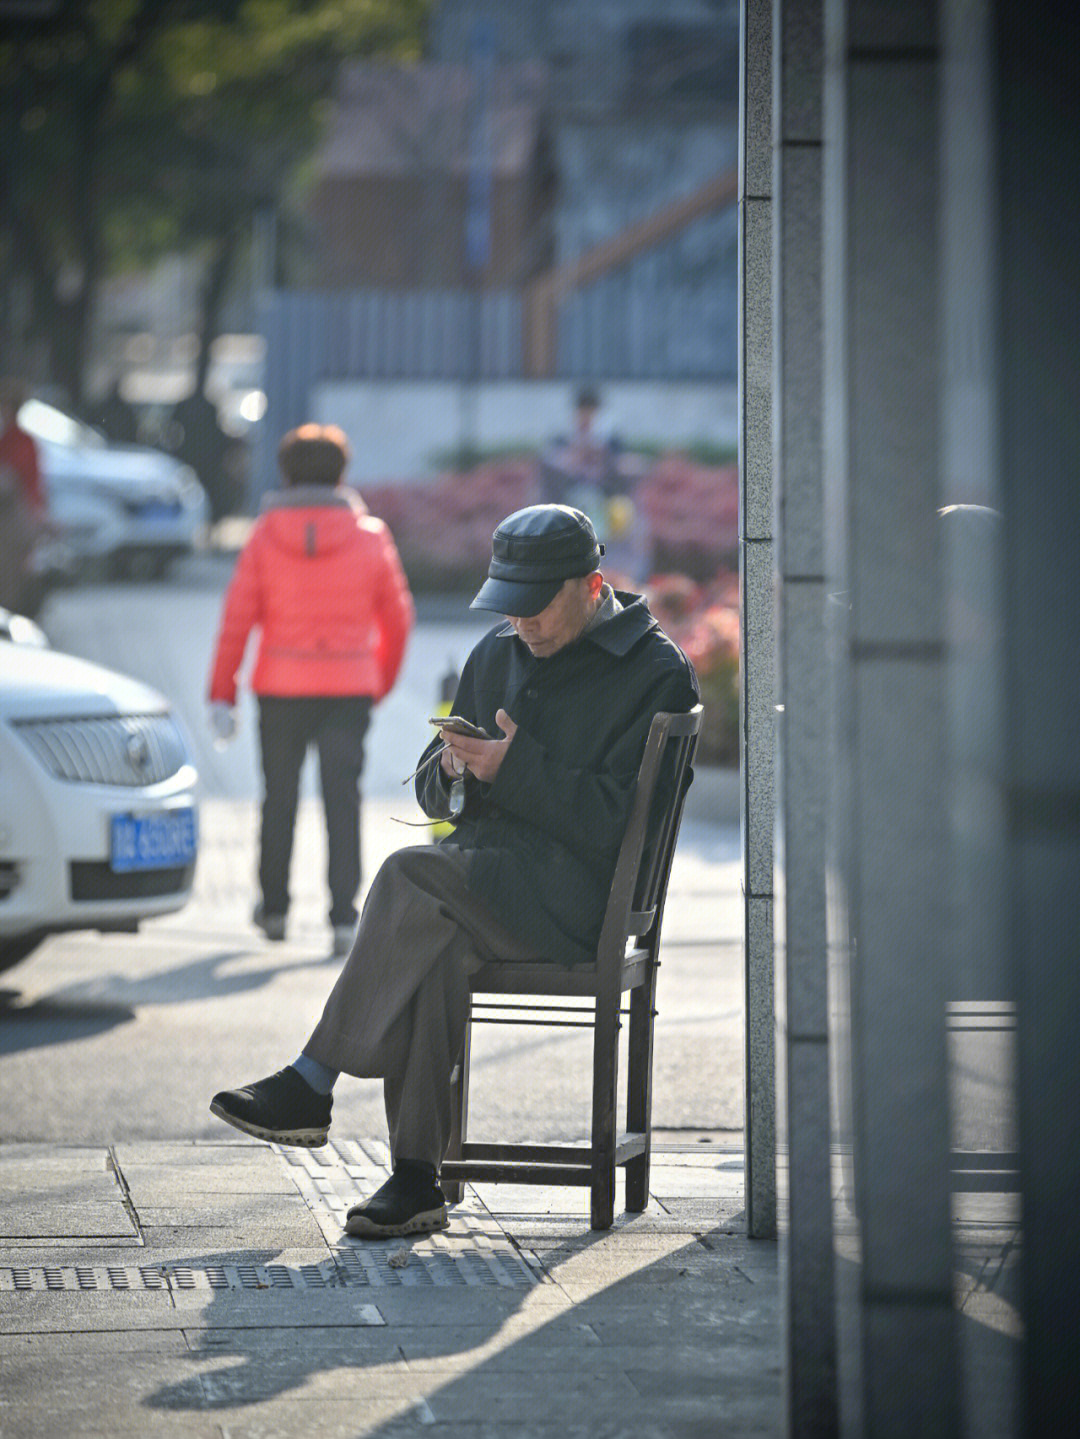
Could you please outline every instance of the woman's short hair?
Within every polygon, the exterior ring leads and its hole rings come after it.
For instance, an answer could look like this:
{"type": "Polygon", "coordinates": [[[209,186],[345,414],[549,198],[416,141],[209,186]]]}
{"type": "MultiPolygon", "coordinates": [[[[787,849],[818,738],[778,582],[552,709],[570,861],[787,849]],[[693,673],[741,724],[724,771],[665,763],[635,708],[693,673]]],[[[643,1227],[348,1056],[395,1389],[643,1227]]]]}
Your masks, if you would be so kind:
{"type": "Polygon", "coordinates": [[[287,486],[315,485],[332,487],[338,484],[352,453],[345,434],[338,426],[307,423],[286,433],[278,445],[278,463],[287,486]]]}

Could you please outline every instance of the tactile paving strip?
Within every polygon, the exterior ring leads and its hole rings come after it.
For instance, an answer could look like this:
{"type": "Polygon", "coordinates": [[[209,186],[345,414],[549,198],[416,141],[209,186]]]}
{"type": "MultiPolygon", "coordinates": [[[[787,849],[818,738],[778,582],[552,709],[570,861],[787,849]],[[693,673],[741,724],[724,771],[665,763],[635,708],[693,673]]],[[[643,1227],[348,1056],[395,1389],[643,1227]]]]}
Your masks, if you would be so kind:
{"type": "Polygon", "coordinates": [[[462,1246],[450,1248],[436,1236],[426,1236],[423,1241],[409,1241],[406,1263],[399,1262],[405,1240],[359,1241],[355,1247],[335,1249],[335,1257],[346,1275],[349,1285],[435,1287],[485,1286],[490,1287],[531,1287],[546,1277],[529,1268],[513,1248],[483,1250],[462,1246]]]}
{"type": "Polygon", "coordinates": [[[332,1257],[317,1264],[298,1265],[242,1263],[193,1266],[176,1263],[136,1266],[47,1265],[0,1268],[0,1293],[167,1291],[174,1294],[223,1291],[259,1291],[269,1293],[311,1290],[405,1287],[449,1287],[528,1288],[551,1281],[531,1254],[522,1254],[485,1211],[466,1205],[452,1209],[450,1230],[434,1234],[374,1241],[348,1239],[344,1232],[347,1209],[385,1181],[388,1157],[384,1147],[340,1140],[317,1151],[274,1147],[306,1199],[323,1232],[332,1257]]]}
{"type": "Polygon", "coordinates": [[[389,1168],[385,1146],[337,1140],[315,1150],[274,1146],[308,1202],[341,1269],[350,1284],[370,1286],[439,1286],[531,1287],[549,1280],[532,1256],[523,1254],[495,1225],[490,1216],[460,1205],[450,1211],[450,1227],[447,1231],[407,1239],[343,1241],[347,1210],[384,1182],[389,1168]]]}
{"type": "Polygon", "coordinates": [[[25,1266],[0,1268],[0,1293],[93,1292],[148,1292],[284,1291],[390,1287],[529,1287],[543,1280],[512,1250],[441,1247],[438,1237],[429,1236],[421,1240],[362,1241],[353,1247],[335,1249],[333,1260],[301,1266],[234,1264],[196,1268],[182,1265],[154,1266],[25,1266]]]}
{"type": "Polygon", "coordinates": [[[168,1291],[177,1293],[193,1291],[240,1290],[324,1289],[344,1286],[350,1281],[332,1260],[320,1264],[299,1266],[241,1264],[213,1265],[197,1269],[177,1264],[158,1266],[57,1266],[0,1268],[0,1292],[102,1291],[168,1291]]]}
{"type": "Polygon", "coordinates": [[[532,1271],[515,1251],[440,1248],[438,1238],[429,1236],[421,1240],[361,1241],[356,1247],[336,1248],[333,1259],[314,1265],[299,1266],[240,1264],[213,1265],[197,1268],[175,1264],[164,1266],[25,1266],[0,1268],[0,1293],[168,1291],[174,1293],[233,1291],[282,1291],[393,1287],[531,1287],[545,1277],[532,1271]]]}

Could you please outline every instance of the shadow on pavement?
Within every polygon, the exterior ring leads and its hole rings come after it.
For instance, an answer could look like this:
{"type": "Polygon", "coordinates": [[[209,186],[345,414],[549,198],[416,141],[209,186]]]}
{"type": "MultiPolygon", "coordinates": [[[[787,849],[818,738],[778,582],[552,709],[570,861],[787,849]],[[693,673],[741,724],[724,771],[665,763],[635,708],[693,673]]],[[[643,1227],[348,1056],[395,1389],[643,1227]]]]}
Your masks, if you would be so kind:
{"type": "Polygon", "coordinates": [[[253,992],[280,974],[324,966],[330,961],[326,956],[310,957],[223,972],[229,964],[250,958],[251,950],[234,950],[210,954],[177,966],[138,977],[112,973],[61,986],[55,993],[56,998],[70,1004],[117,1002],[137,1008],[142,1005],[178,1003],[204,999],[219,999],[253,992]]]}
{"type": "MultiPolygon", "coordinates": [[[[775,1247],[732,1234],[728,1226],[714,1228],[626,1272],[628,1256],[648,1256],[646,1231],[638,1238],[631,1223],[591,1240],[615,1247],[627,1240],[643,1245],[621,1256],[622,1276],[604,1284],[585,1236],[572,1236],[541,1249],[545,1269],[570,1296],[572,1305],[517,1337],[493,1334],[488,1344],[473,1354],[459,1348],[460,1366],[424,1366],[437,1352],[423,1331],[403,1336],[402,1351],[423,1390],[424,1421],[447,1427],[488,1424],[493,1434],[525,1433],[552,1439],[613,1439],[631,1434],[637,1439],[703,1439],[711,1435],[774,1436],[779,1432],[781,1379],[775,1247]]],[[[403,1431],[398,1417],[366,1430],[367,1436],[389,1436],[403,1431]]]]}
{"type": "Polygon", "coordinates": [[[312,1316],[307,1327],[274,1327],[269,1314],[259,1328],[242,1328],[226,1302],[211,1301],[188,1331],[203,1397],[190,1377],[162,1388],[144,1402],[152,1409],[232,1410],[235,1432],[293,1432],[302,1409],[317,1416],[320,1439],[356,1434],[389,1436],[432,1423],[453,1431],[562,1436],[588,1434],[593,1439],[633,1433],[637,1439],[713,1434],[720,1415],[726,1432],[746,1436],[778,1433],[781,1388],[775,1246],[760,1246],[752,1258],[750,1242],[717,1229],[658,1254],[630,1222],[603,1236],[587,1232],[537,1244],[546,1270],[568,1303],[522,1308],[533,1289],[500,1293],[501,1302],[471,1302],[467,1292],[435,1291],[443,1305],[433,1315],[429,1288],[356,1291],[383,1311],[387,1326],[367,1328],[312,1316]],[[621,1277],[605,1280],[604,1248],[621,1277]],[[276,1410],[262,1406],[281,1399],[298,1401],[276,1410]]]}
{"type": "Polygon", "coordinates": [[[38,1047],[94,1037],[135,1019],[139,1007],[224,998],[250,993],[285,971],[322,967],[331,961],[326,957],[308,958],[222,973],[224,966],[249,957],[249,951],[224,951],[139,978],[109,973],[61,986],[52,993],[22,1004],[22,992],[9,988],[0,989],[0,1056],[38,1047]]]}
{"type": "MultiPolygon", "coordinates": [[[[196,1374],[164,1386],[143,1402],[151,1410],[212,1412],[261,1405],[292,1394],[308,1408],[313,1401],[340,1400],[369,1408],[375,1400],[379,1411],[411,1422],[430,1423],[424,1412],[425,1378],[410,1373],[403,1354],[403,1339],[416,1337],[431,1360],[468,1364],[470,1353],[484,1351],[527,1300],[533,1288],[468,1289],[406,1284],[394,1288],[366,1287],[352,1282],[332,1291],[309,1291],[291,1303],[304,1305],[304,1314],[273,1312],[281,1297],[269,1294],[259,1302],[260,1319],[253,1324],[250,1306],[255,1297],[236,1290],[216,1292],[203,1307],[193,1308],[186,1333],[196,1374]],[[372,1324],[357,1318],[359,1308],[374,1305],[387,1322],[372,1324]],[[431,1296],[444,1307],[442,1322],[430,1313],[431,1296]],[[480,1303],[469,1303],[470,1295],[480,1295],[480,1303]]],[[[195,1255],[169,1261],[168,1267],[198,1270],[246,1262],[244,1257],[233,1252],[195,1255]]],[[[332,1420],[321,1410],[311,1410],[320,1439],[339,1432],[332,1420]]],[[[377,1241],[371,1247],[400,1253],[426,1238],[377,1241]]],[[[263,1267],[276,1263],[261,1250],[246,1257],[263,1267]]],[[[365,1411],[355,1408],[349,1433],[358,1433],[355,1415],[365,1411]]],[[[585,1247],[599,1236],[586,1233],[580,1242],[585,1247]]],[[[342,1234],[342,1245],[362,1245],[342,1234]]],[[[287,1421],[280,1432],[294,1432],[287,1421]]]]}
{"type": "Polygon", "coordinates": [[[135,1019],[135,1010],[127,1004],[108,1002],[86,1002],[70,1001],[62,997],[45,997],[26,1005],[18,1004],[22,997],[19,991],[0,989],[0,1055],[8,1055],[27,1050],[75,1040],[92,1038],[135,1019]]]}

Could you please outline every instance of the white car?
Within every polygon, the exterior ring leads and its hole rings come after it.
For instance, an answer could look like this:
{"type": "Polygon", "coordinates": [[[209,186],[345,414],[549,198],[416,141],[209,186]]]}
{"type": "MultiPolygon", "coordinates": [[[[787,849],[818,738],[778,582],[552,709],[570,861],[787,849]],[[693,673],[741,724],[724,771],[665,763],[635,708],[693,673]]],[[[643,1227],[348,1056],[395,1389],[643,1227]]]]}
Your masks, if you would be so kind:
{"type": "Polygon", "coordinates": [[[74,929],[135,930],[141,920],[180,909],[191,894],[197,850],[196,774],[185,739],[164,698],[153,689],[110,670],[47,648],[0,639],[0,971],[24,958],[50,933],[74,929]]]}
{"type": "Polygon", "coordinates": [[[171,562],[204,542],[210,519],[209,500],[193,469],[170,455],[146,446],[111,444],[97,431],[38,399],[29,399],[19,409],[18,422],[37,442],[50,515],[58,529],[58,537],[77,568],[95,563],[149,577],[163,575],[171,562]]]}

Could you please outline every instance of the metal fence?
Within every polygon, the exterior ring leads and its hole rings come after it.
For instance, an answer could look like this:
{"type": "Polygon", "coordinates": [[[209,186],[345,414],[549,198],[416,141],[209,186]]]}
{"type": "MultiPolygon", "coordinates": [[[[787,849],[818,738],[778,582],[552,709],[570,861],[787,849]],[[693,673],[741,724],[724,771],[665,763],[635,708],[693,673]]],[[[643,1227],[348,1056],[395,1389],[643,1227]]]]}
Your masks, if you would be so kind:
{"type": "Polygon", "coordinates": [[[268,363],[274,373],[292,377],[307,386],[327,379],[507,379],[522,374],[522,330],[520,297],[506,290],[473,295],[461,290],[347,290],[338,292],[277,291],[264,298],[259,323],[267,344],[268,363]]]}
{"type": "MultiPolygon", "coordinates": [[[[254,483],[257,494],[273,483],[275,441],[285,430],[310,418],[311,391],[326,380],[507,380],[525,376],[522,293],[510,291],[429,290],[272,291],[263,295],[259,308],[259,329],[266,342],[266,415],[256,445],[254,483]]],[[[733,379],[736,368],[736,303],[734,282],[717,284],[715,270],[707,283],[673,282],[640,263],[566,297],[560,306],[555,379],[733,379]]]]}

